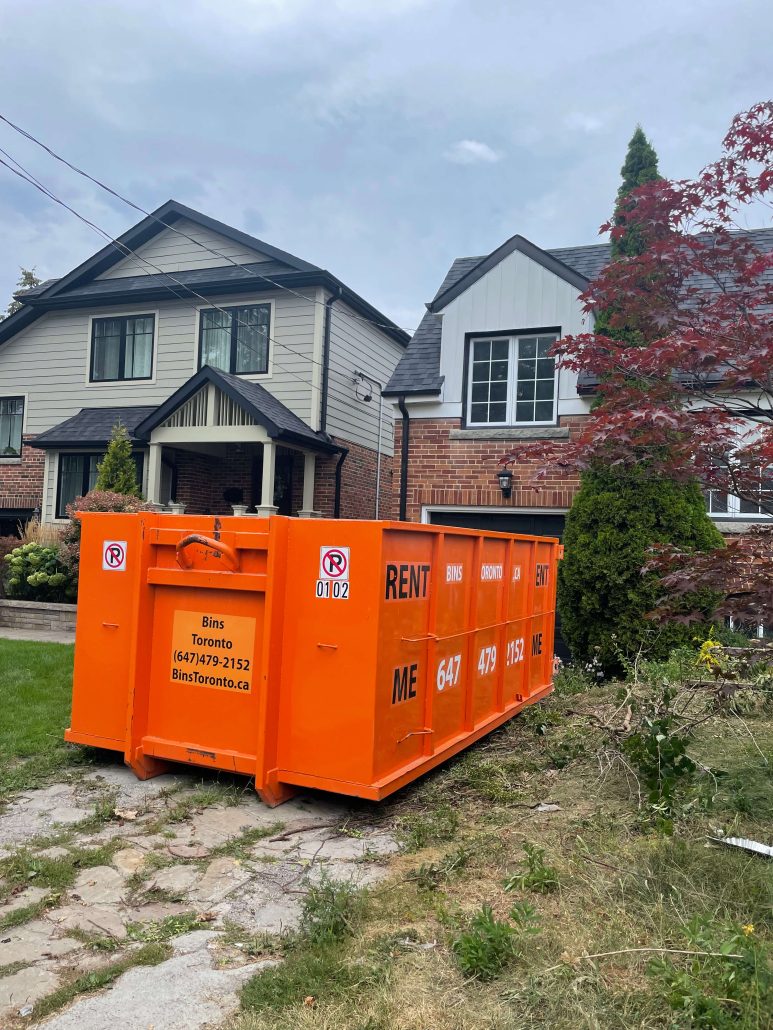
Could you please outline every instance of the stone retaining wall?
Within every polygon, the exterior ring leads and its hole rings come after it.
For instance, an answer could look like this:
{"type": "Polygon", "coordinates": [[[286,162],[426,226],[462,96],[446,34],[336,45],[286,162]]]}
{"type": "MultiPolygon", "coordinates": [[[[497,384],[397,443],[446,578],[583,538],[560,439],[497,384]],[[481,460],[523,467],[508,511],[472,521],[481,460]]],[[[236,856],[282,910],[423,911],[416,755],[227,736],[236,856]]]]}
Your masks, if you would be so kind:
{"type": "Polygon", "coordinates": [[[75,628],[77,608],[75,604],[34,602],[33,601],[0,599],[0,626],[18,629],[74,632],[75,628]]]}

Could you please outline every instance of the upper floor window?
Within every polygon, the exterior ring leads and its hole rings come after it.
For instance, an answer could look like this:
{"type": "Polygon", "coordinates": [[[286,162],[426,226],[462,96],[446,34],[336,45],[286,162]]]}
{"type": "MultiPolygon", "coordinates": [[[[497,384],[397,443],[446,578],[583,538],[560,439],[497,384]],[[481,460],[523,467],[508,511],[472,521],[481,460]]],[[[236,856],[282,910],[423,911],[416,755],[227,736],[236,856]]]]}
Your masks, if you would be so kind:
{"type": "Polygon", "coordinates": [[[202,310],[200,320],[200,355],[199,366],[209,365],[227,372],[239,374],[252,374],[267,373],[268,365],[271,305],[267,304],[202,310]]]}
{"type": "Polygon", "coordinates": [[[555,422],[556,410],[556,371],[554,358],[548,355],[557,338],[557,333],[506,337],[472,339],[469,351],[467,424],[475,425],[551,424],[555,422]]]}
{"type": "Polygon", "coordinates": [[[21,456],[24,406],[24,399],[20,397],[0,397],[0,458],[17,458],[21,456]]]}
{"type": "Polygon", "coordinates": [[[151,378],[153,359],[154,315],[133,315],[117,317],[95,318],[92,322],[92,346],[90,380],[96,382],[125,381],[151,378]]]}

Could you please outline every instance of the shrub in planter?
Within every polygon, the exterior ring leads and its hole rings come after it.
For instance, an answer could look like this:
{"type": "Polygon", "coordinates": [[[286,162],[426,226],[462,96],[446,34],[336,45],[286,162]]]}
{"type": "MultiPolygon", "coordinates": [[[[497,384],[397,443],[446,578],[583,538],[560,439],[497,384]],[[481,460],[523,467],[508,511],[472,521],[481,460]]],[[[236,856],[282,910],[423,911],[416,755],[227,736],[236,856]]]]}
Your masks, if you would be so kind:
{"type": "Polygon", "coordinates": [[[61,602],[74,600],[76,592],[76,586],[72,575],[64,563],[57,548],[31,542],[25,543],[6,554],[4,561],[6,568],[5,588],[8,598],[50,602],[61,602]]]}

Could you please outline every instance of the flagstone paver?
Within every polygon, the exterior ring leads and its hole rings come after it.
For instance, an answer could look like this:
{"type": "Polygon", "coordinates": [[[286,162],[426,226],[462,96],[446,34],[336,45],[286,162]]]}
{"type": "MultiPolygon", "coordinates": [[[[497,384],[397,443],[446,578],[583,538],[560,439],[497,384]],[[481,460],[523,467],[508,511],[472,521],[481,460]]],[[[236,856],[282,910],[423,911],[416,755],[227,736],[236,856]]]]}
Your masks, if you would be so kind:
{"type": "Polygon", "coordinates": [[[154,924],[184,914],[206,920],[207,929],[173,939],[174,955],[156,967],[128,970],[105,992],[76,998],[69,1008],[41,1024],[56,1030],[98,1030],[119,1025],[163,1030],[194,1029],[220,1024],[237,1007],[239,986],[264,964],[245,964],[245,955],[224,942],[224,926],[236,924],[250,934],[283,931],[297,926],[306,889],[325,872],[332,878],[366,884],[386,876],[388,858],[397,845],[384,829],[352,815],[346,802],[306,796],[271,810],[248,790],[237,804],[192,805],[189,815],[180,816],[179,801],[198,791],[194,800],[205,797],[196,774],[188,771],[142,783],[121,765],[108,765],[71,781],[24,793],[0,813],[0,841],[7,853],[32,846],[36,854],[56,861],[117,842],[118,846],[100,866],[81,868],[73,882],[58,894],[32,882],[0,906],[0,914],[28,907],[53,895],[58,904],[39,917],[0,934],[0,965],[16,971],[0,979],[0,1026],[26,1006],[34,1004],[78,974],[110,964],[140,946],[130,924],[144,924],[152,941],[154,924]],[[75,820],[57,842],[36,851],[34,837],[52,832],[54,814],[69,810],[92,815],[96,810],[103,823],[79,830],[75,820]],[[90,938],[113,938],[110,954],[90,947],[90,938]],[[253,843],[243,835],[258,830],[264,835],[253,843]]]}

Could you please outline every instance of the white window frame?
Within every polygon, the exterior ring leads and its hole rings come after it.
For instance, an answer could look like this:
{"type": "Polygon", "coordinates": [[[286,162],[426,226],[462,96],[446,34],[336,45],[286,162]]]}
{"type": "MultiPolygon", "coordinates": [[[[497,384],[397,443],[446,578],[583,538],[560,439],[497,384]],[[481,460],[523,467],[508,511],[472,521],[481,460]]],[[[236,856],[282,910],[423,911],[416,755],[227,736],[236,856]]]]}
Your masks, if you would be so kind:
{"type": "Polygon", "coordinates": [[[720,521],[750,522],[770,520],[773,516],[767,512],[748,513],[740,511],[741,499],[735,495],[715,489],[709,489],[705,492],[711,495],[724,494],[727,498],[727,512],[713,512],[707,498],[707,511],[711,518],[720,521]]]}
{"type": "Polygon", "coordinates": [[[560,337],[560,331],[552,330],[539,332],[531,331],[509,334],[477,334],[469,338],[467,361],[467,385],[465,403],[465,426],[472,428],[501,427],[528,427],[553,426],[557,425],[559,382],[559,369],[557,363],[554,370],[553,409],[551,418],[547,420],[536,420],[520,421],[516,420],[517,390],[517,366],[520,341],[537,339],[550,335],[556,342],[560,337]],[[477,342],[508,342],[508,370],[506,412],[506,420],[498,422],[479,422],[472,419],[473,368],[475,346],[477,342]]]}

